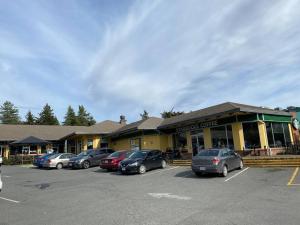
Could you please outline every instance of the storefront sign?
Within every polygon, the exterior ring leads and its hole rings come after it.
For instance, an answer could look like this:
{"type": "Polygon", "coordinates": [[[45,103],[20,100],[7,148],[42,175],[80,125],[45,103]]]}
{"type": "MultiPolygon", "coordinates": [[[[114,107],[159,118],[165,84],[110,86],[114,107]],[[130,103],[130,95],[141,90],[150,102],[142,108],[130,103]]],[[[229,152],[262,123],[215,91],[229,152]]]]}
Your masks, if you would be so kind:
{"type": "Polygon", "coordinates": [[[299,120],[295,118],[292,120],[292,126],[295,128],[293,129],[299,130],[300,127],[299,120]]]}
{"type": "Polygon", "coordinates": [[[192,125],[185,127],[177,128],[177,132],[179,133],[188,131],[192,131],[194,130],[206,128],[211,127],[218,126],[218,121],[216,120],[214,121],[203,122],[201,123],[192,125]]]}

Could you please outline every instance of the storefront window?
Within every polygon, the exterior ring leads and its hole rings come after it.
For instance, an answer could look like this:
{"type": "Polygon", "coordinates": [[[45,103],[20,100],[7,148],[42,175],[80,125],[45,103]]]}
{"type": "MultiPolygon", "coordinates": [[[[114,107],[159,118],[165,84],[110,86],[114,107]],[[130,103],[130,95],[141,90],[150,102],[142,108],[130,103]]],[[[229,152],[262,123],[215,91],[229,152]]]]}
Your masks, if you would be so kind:
{"type": "Polygon", "coordinates": [[[182,132],[180,133],[178,133],[174,134],[174,143],[175,149],[183,149],[186,145],[187,147],[187,142],[186,133],[182,132]]]}
{"type": "Polygon", "coordinates": [[[245,148],[248,149],[260,148],[261,147],[260,142],[258,126],[259,125],[255,122],[256,123],[243,123],[243,129],[245,145],[245,148]]]}
{"type": "Polygon", "coordinates": [[[291,141],[290,133],[289,130],[288,123],[272,123],[268,122],[267,124],[266,122],[267,133],[268,137],[269,147],[283,147],[288,145],[291,141]]]}
{"type": "Polygon", "coordinates": [[[130,142],[131,146],[131,150],[140,150],[141,148],[141,139],[139,138],[135,138],[137,139],[131,139],[130,142]]]}
{"type": "Polygon", "coordinates": [[[87,142],[87,149],[93,149],[93,139],[88,139],[87,142]]]}
{"type": "Polygon", "coordinates": [[[224,148],[226,147],[232,149],[234,148],[233,140],[232,129],[231,125],[226,125],[228,126],[223,126],[211,128],[211,130],[212,144],[213,148],[224,148]]]}

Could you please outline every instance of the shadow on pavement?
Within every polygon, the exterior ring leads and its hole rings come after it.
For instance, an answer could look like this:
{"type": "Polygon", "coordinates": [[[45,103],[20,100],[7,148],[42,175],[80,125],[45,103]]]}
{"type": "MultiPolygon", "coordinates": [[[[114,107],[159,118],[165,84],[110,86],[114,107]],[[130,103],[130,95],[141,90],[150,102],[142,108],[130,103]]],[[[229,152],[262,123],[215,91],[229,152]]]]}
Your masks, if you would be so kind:
{"type": "Polygon", "coordinates": [[[189,170],[187,171],[183,171],[176,174],[175,177],[187,178],[196,179],[209,179],[218,177],[218,175],[214,174],[203,174],[200,176],[196,175],[193,171],[189,170]]]}

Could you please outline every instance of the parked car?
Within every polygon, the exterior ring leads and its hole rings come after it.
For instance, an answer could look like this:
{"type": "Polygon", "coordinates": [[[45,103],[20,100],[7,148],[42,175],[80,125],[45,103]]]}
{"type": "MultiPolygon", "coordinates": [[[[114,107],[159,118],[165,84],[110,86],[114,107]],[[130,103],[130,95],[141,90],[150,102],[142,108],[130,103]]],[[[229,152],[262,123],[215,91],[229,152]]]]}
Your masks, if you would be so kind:
{"type": "Polygon", "coordinates": [[[120,162],[125,159],[129,157],[134,151],[116,151],[100,161],[100,168],[105,169],[106,169],[109,171],[114,170],[118,170],[120,162]]]}
{"type": "Polygon", "coordinates": [[[3,159],[1,155],[0,158],[0,167],[3,163],[3,159]]]}
{"type": "Polygon", "coordinates": [[[162,152],[158,150],[143,150],[139,151],[136,151],[130,155],[127,159],[121,161],[120,165],[120,169],[121,173],[125,174],[128,173],[137,173],[142,174],[149,170],[157,168],[165,168],[167,164],[165,160],[162,155],[162,152]]]}
{"type": "Polygon", "coordinates": [[[94,149],[96,150],[91,149],[86,151],[81,152],[80,154],[75,157],[71,158],[69,162],[68,166],[72,168],[82,168],[86,169],[92,166],[99,166],[101,160],[109,155],[114,152],[114,150],[107,148],[102,148],[100,149],[94,149]]]}
{"type": "Polygon", "coordinates": [[[55,153],[50,153],[52,154],[46,154],[35,157],[33,161],[33,165],[38,167],[41,168],[43,167],[44,161],[46,161],[50,156],[54,154],[55,153]]]}
{"type": "Polygon", "coordinates": [[[200,151],[197,155],[193,157],[192,162],[192,167],[191,165],[193,172],[197,175],[201,175],[204,173],[213,173],[220,174],[225,177],[227,176],[229,170],[230,171],[236,169],[242,169],[243,167],[243,161],[241,157],[236,153],[232,150],[228,149],[211,149],[207,150],[204,150],[200,151]]]}
{"type": "Polygon", "coordinates": [[[76,156],[75,154],[69,153],[59,153],[57,154],[53,154],[48,157],[47,160],[44,160],[43,167],[46,168],[53,168],[62,169],[63,167],[67,167],[70,159],[76,156]]]}

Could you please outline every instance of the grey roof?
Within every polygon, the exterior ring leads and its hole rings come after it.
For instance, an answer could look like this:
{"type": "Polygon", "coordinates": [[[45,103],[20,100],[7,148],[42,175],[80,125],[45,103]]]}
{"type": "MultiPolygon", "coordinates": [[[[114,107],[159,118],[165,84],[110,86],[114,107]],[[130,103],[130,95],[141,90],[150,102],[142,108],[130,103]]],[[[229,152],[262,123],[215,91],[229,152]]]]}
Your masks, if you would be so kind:
{"type": "Polygon", "coordinates": [[[12,141],[19,140],[25,138],[29,136],[33,136],[45,140],[52,141],[59,140],[64,137],[74,133],[77,134],[104,134],[109,133],[123,126],[117,122],[107,120],[96,124],[92,126],[71,126],[49,125],[16,125],[0,124],[0,141],[12,141]]]}
{"type": "Polygon", "coordinates": [[[119,135],[125,133],[132,132],[140,130],[156,130],[163,120],[162,118],[152,117],[147,118],[149,119],[140,120],[129,124],[122,127],[111,134],[111,136],[114,136],[119,135]]]}
{"type": "Polygon", "coordinates": [[[163,128],[179,123],[197,120],[204,120],[209,119],[213,117],[220,116],[227,113],[243,112],[246,113],[255,113],[264,114],[277,115],[290,116],[290,114],[286,112],[267,108],[248,105],[230,102],[227,102],[220,104],[199,110],[173,117],[165,119],[158,128],[160,129],[163,128]]]}

